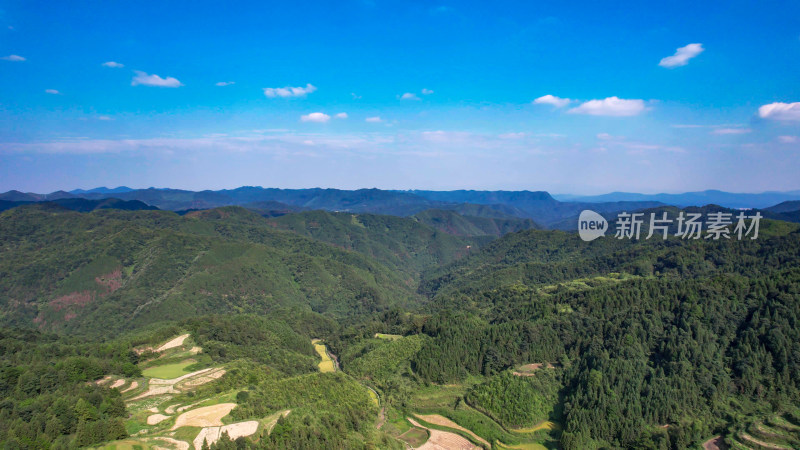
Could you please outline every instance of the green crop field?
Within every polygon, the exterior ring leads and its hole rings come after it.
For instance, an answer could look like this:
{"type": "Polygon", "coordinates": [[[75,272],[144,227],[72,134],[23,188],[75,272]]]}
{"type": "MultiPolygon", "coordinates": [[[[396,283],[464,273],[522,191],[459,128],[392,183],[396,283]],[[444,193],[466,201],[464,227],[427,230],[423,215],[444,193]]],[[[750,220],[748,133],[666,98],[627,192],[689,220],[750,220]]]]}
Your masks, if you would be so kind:
{"type": "Polygon", "coordinates": [[[145,377],[165,379],[170,379],[179,377],[189,373],[185,368],[193,364],[195,361],[185,361],[183,362],[152,367],[143,370],[142,373],[145,377]]]}

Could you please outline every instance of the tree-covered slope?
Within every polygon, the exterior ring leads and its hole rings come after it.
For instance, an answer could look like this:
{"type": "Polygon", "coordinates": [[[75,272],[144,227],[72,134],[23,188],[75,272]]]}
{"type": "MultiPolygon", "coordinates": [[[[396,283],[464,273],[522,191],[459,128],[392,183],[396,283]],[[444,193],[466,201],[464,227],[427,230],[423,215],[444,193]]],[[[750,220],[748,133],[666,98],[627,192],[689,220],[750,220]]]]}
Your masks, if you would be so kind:
{"type": "Polygon", "coordinates": [[[508,233],[530,229],[540,229],[538,225],[530,219],[514,218],[497,218],[462,215],[454,211],[433,209],[414,214],[414,218],[427,225],[450,234],[458,236],[488,236],[499,237],[508,233]]]}
{"type": "MultiPolygon", "coordinates": [[[[739,241],[621,241],[607,238],[587,243],[568,233],[531,231],[509,235],[443,270],[426,285],[435,296],[428,307],[432,314],[422,329],[429,337],[412,361],[416,375],[438,383],[449,383],[476,375],[493,376],[521,364],[553,362],[564,367],[563,409],[561,443],[564,448],[686,448],[700,443],[703,438],[741,426],[741,418],[780,413],[800,404],[800,235],[792,225],[766,222],[760,239],[739,241]]],[[[466,398],[493,415],[502,416],[503,398],[492,394],[492,385],[466,398]]]]}
{"type": "Polygon", "coordinates": [[[34,324],[44,329],[98,333],[141,326],[156,321],[177,319],[215,312],[266,312],[281,307],[298,305],[343,317],[369,313],[407,302],[413,295],[405,280],[372,259],[294,234],[275,230],[261,217],[239,207],[199,212],[182,217],[170,212],[105,210],[84,214],[43,206],[32,206],[13,209],[0,214],[0,300],[3,323],[27,326],[34,324]]]}
{"type": "Polygon", "coordinates": [[[446,232],[438,230],[412,218],[367,214],[333,213],[322,211],[309,211],[270,219],[269,223],[273,224],[276,228],[287,230],[349,250],[355,251],[380,262],[403,276],[409,286],[415,286],[419,279],[421,273],[431,268],[450,263],[465,255],[480,242],[485,241],[458,237],[446,232]]]}

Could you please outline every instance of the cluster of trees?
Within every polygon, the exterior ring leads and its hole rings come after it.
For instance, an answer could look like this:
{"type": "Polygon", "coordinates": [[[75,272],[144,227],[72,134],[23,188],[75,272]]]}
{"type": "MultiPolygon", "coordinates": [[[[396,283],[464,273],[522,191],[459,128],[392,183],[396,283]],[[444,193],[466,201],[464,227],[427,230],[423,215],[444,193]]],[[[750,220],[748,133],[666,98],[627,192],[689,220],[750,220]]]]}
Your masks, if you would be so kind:
{"type": "Polygon", "coordinates": [[[372,437],[377,408],[372,402],[365,387],[348,375],[341,372],[320,373],[277,379],[264,379],[237,396],[238,407],[232,411],[231,416],[237,420],[255,417],[264,417],[276,411],[291,409],[291,414],[280,420],[268,437],[262,437],[265,446],[280,448],[362,448],[372,437]]]}
{"type": "Polygon", "coordinates": [[[136,363],[137,356],[126,342],[114,342],[103,344],[84,343],[75,339],[43,334],[35,331],[18,329],[0,329],[0,444],[7,448],[64,448],[89,445],[128,436],[123,421],[128,415],[119,390],[100,386],[92,382],[105,374],[114,373],[132,377],[141,375],[136,363]]]}
{"type": "MultiPolygon", "coordinates": [[[[569,449],[603,447],[684,448],[728,424],[734,417],[782,408],[800,402],[800,236],[796,231],[747,242],[707,242],[607,243],[583,253],[580,242],[559,244],[557,252],[546,243],[531,242],[538,232],[527,232],[529,239],[515,246],[498,240],[484,252],[454,266],[452,272],[437,278],[439,295],[429,306],[435,313],[425,324],[422,331],[431,336],[414,359],[415,372],[427,379],[441,384],[473,374],[491,375],[507,367],[529,362],[560,361],[565,363],[562,446],[569,449]],[[600,276],[587,283],[560,283],[577,275],[599,276],[603,270],[637,272],[640,276],[604,279],[600,276]],[[548,264],[550,270],[529,272],[532,264],[548,264]]],[[[502,392],[485,386],[467,395],[476,405],[502,404],[502,392]],[[477,401],[478,391],[485,397],[477,401]]]]}
{"type": "Polygon", "coordinates": [[[286,323],[261,316],[249,315],[221,316],[215,315],[185,320],[182,325],[190,331],[195,342],[203,348],[203,354],[220,363],[243,359],[268,366],[287,375],[297,375],[316,371],[317,356],[310,342],[309,336],[298,334],[286,323]]]}
{"type": "Polygon", "coordinates": [[[509,370],[488,379],[484,382],[473,387],[464,398],[468,403],[496,420],[507,427],[520,427],[529,426],[550,418],[558,402],[558,394],[561,387],[561,371],[552,369],[542,369],[529,376],[515,376],[509,370]]]}

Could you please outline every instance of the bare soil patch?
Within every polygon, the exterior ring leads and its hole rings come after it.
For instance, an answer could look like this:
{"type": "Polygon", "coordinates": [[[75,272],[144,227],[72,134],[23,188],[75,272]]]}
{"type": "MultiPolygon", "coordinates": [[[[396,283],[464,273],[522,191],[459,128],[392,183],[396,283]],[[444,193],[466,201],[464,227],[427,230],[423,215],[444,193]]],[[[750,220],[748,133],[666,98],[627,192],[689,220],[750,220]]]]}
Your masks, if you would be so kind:
{"type": "Polygon", "coordinates": [[[195,377],[182,382],[177,384],[177,388],[181,390],[185,390],[190,389],[215,380],[221,378],[226,372],[226,370],[220,368],[209,372],[201,376],[195,377]]]}
{"type": "Polygon", "coordinates": [[[412,425],[427,430],[430,436],[429,438],[422,446],[418,447],[421,450],[481,450],[465,438],[457,434],[428,428],[421,425],[417,422],[410,418],[407,418],[412,425]]]}
{"type": "Polygon", "coordinates": [[[178,347],[182,346],[184,342],[189,336],[189,334],[183,334],[167,342],[161,346],[156,349],[156,352],[162,352],[169,349],[178,347]]]}
{"type": "Polygon", "coordinates": [[[161,414],[152,414],[154,415],[150,415],[147,419],[147,424],[150,425],[155,425],[166,420],[170,418],[170,416],[161,414]]]}
{"type": "Polygon", "coordinates": [[[216,427],[206,427],[202,429],[193,442],[195,449],[201,449],[204,441],[210,445],[217,442],[225,432],[231,440],[252,435],[256,433],[259,423],[258,421],[247,421],[216,427]]]}
{"type": "Polygon", "coordinates": [[[544,363],[534,363],[523,365],[513,372],[514,375],[519,376],[533,376],[535,371],[539,370],[543,368],[550,369],[554,369],[561,366],[559,363],[554,363],[546,362],[544,363]]]}
{"type": "Polygon", "coordinates": [[[703,450],[726,450],[730,447],[726,444],[721,436],[716,436],[703,443],[703,450]]]}
{"type": "Polygon", "coordinates": [[[425,415],[415,414],[415,416],[429,423],[454,429],[465,432],[476,440],[484,444],[489,448],[491,448],[491,444],[470,430],[459,425],[453,421],[443,416],[437,414],[425,415]]]}
{"type": "Polygon", "coordinates": [[[114,388],[118,388],[124,385],[125,384],[125,380],[123,379],[118,379],[109,387],[114,388]]]}
{"type": "Polygon", "coordinates": [[[199,408],[185,412],[176,418],[175,425],[170,430],[175,430],[183,426],[208,427],[223,426],[221,420],[224,416],[228,415],[233,408],[236,407],[236,403],[223,403],[199,408]]]}

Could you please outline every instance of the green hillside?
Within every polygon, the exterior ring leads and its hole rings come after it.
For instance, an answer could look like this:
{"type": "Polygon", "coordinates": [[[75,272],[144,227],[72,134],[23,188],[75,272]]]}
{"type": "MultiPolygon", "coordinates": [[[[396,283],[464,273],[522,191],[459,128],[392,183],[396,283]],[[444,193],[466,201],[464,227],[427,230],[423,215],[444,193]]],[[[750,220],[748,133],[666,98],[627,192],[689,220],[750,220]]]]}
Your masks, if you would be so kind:
{"type": "Polygon", "coordinates": [[[378,261],[404,276],[409,286],[415,286],[418,281],[420,273],[428,269],[450,263],[469,253],[470,247],[475,247],[480,241],[459,237],[426,225],[410,218],[365,214],[333,213],[322,211],[310,211],[273,218],[269,222],[277,228],[287,230],[349,250],[355,251],[378,261]]]}
{"type": "Polygon", "coordinates": [[[480,217],[460,214],[453,211],[441,210],[427,210],[413,215],[417,220],[441,231],[458,236],[488,236],[499,237],[508,233],[530,229],[540,229],[538,225],[530,219],[512,218],[480,217]]]}
{"type": "Polygon", "coordinates": [[[317,311],[346,317],[378,311],[397,304],[406,304],[413,298],[412,287],[395,272],[364,256],[290,233],[275,230],[260,216],[240,208],[229,208],[179,216],[171,212],[145,211],[132,212],[109,210],[84,214],[37,206],[28,206],[3,212],[0,218],[3,257],[0,261],[0,301],[3,323],[82,333],[102,333],[111,330],[131,329],[154,322],[222,312],[265,312],[285,306],[305,306],[317,311]]]}
{"type": "MultiPolygon", "coordinates": [[[[433,437],[490,448],[626,448],[671,449],[695,448],[713,438],[740,448],[756,448],[759,442],[791,448],[796,445],[800,397],[800,235],[797,224],[764,219],[757,240],[620,240],[609,237],[586,243],[573,233],[532,229],[506,233],[498,239],[457,237],[414,218],[308,211],[267,218],[238,206],[188,212],[100,210],[82,213],[44,204],[22,206],[0,213],[0,332],[0,443],[17,448],[134,447],[182,448],[224,428],[243,433],[236,444],[221,437],[210,448],[417,448],[433,437]],[[332,361],[332,371],[321,372],[314,341],[332,361]],[[196,418],[217,414],[213,427],[196,418]]],[[[445,214],[465,227],[483,223],[445,214]]]]}

